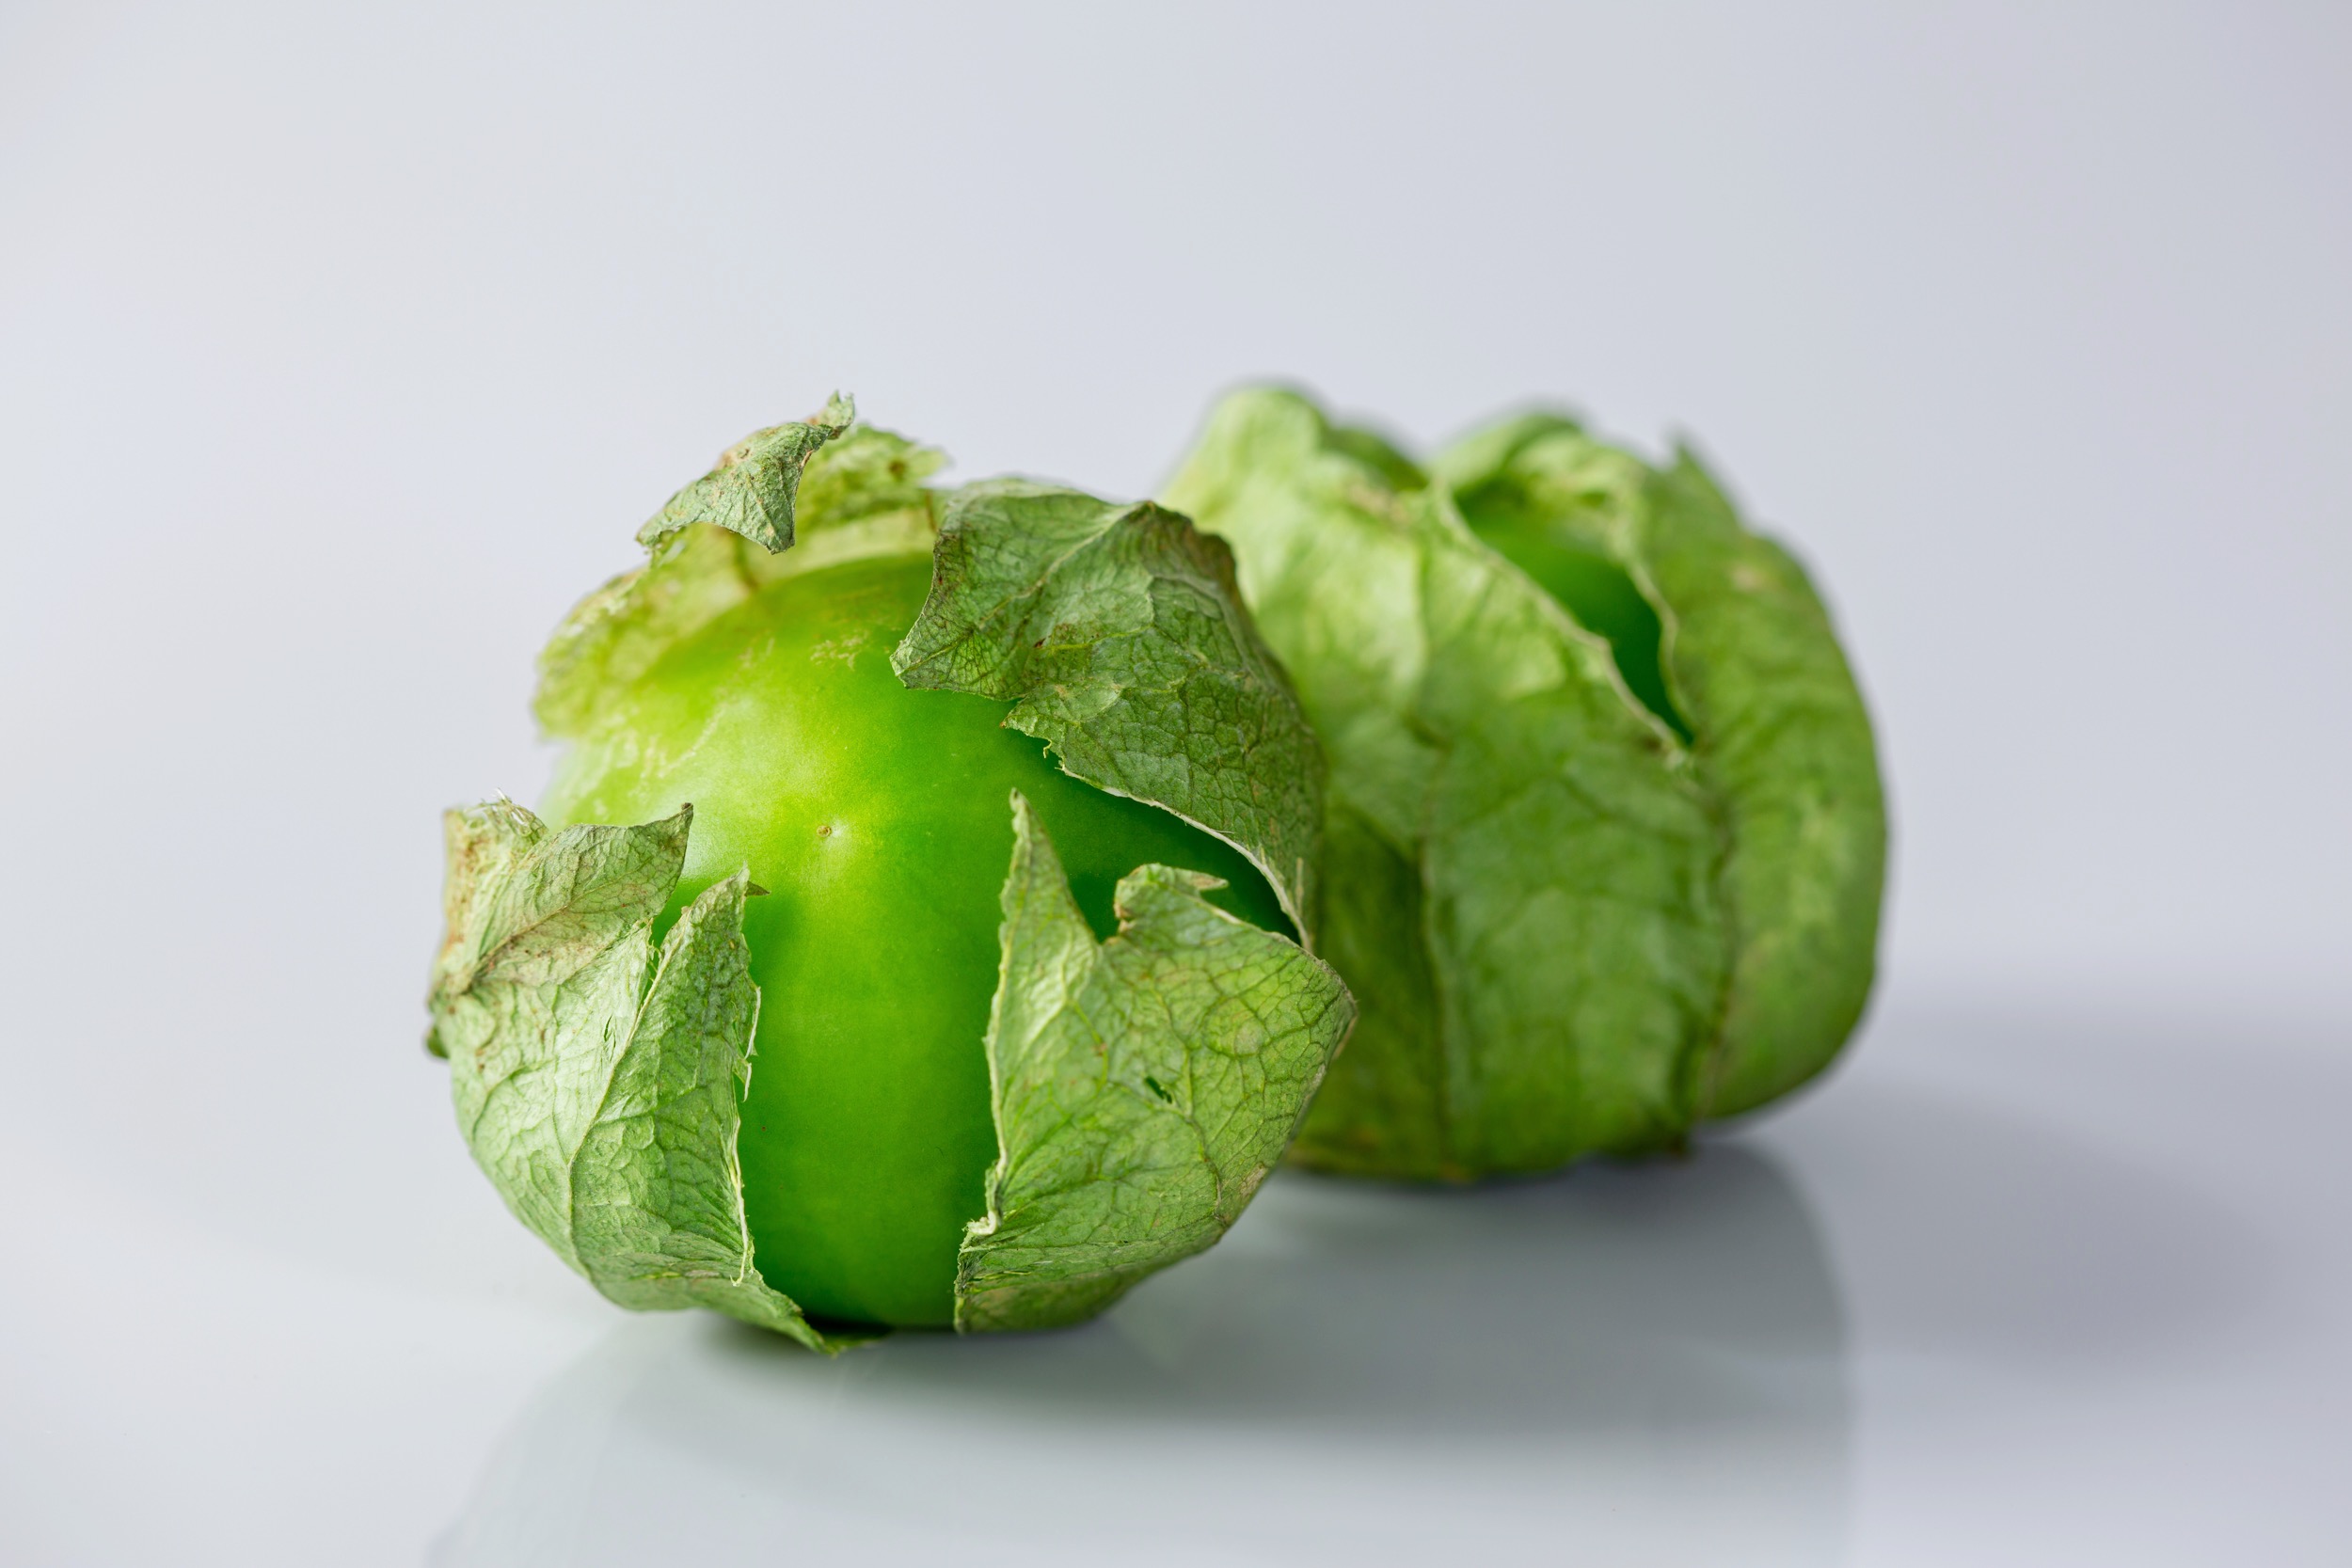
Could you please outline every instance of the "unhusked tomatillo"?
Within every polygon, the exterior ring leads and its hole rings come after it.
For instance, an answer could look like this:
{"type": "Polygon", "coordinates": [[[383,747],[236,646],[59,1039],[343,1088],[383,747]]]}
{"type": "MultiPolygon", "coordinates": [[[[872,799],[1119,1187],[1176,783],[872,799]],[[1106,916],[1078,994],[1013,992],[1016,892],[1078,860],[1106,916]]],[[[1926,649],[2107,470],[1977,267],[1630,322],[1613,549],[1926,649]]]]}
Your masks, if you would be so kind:
{"type": "Polygon", "coordinates": [[[1241,607],[1227,549],[1172,512],[1014,480],[934,489],[938,454],[867,426],[838,398],[821,415],[749,437],[642,531],[650,561],[583,600],[543,655],[537,715],[568,746],[539,815],[502,800],[449,815],[448,937],[436,973],[429,1047],[450,1059],[460,1122],[478,1160],[516,1213],[607,1296],[628,1307],[707,1306],[828,1349],[874,1327],[1041,1328],[1090,1316],[1146,1274],[1215,1243],[1284,1150],[1354,1014],[1338,976],[1307,950],[1321,818],[1322,755],[1289,685],[1241,607]]]}
{"type": "Polygon", "coordinates": [[[1821,1070],[1857,1023],[1871,984],[1885,856],[1885,816],[1869,721],[1826,612],[1796,561],[1742,524],[1721,489],[1688,452],[1657,468],[1552,414],[1521,417],[1468,438],[1422,467],[1371,433],[1334,425],[1298,395],[1257,389],[1224,402],[1165,499],[1233,545],[1244,595],[1295,683],[1332,763],[1327,803],[1322,949],[1351,985],[1363,1015],[1292,1151],[1298,1162],[1342,1172],[1456,1180],[1553,1168],[1585,1154],[1677,1147],[1697,1124],[1763,1105],[1821,1070]]]}

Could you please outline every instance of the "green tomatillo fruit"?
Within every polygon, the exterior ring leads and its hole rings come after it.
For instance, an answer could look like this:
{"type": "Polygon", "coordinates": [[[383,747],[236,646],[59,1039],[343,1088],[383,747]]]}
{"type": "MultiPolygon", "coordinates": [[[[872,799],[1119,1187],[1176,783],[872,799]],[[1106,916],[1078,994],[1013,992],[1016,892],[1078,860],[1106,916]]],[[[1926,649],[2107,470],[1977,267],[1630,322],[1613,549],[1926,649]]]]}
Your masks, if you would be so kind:
{"type": "Polygon", "coordinates": [[[1317,852],[1323,761],[1285,679],[1240,607],[1227,551],[1173,513],[1011,480],[934,490],[937,454],[866,426],[838,399],[820,416],[754,436],[645,527],[649,563],[583,600],[542,657],[541,723],[569,744],[539,816],[502,801],[451,815],[450,935],[436,976],[432,1048],[451,1058],[461,1120],[478,1158],[519,1215],[612,1299],[631,1307],[707,1305],[829,1348],[859,1325],[1022,1329],[1083,1319],[1147,1273],[1214,1243],[1283,1151],[1353,1015],[1344,988],[1303,946],[1317,852]]]}
{"type": "Polygon", "coordinates": [[[1719,487],[1687,452],[1658,469],[1553,415],[1529,415],[1470,437],[1422,467],[1371,433],[1334,425],[1296,394],[1259,389],[1223,403],[1166,498],[1235,547],[1243,594],[1290,673],[1330,758],[1322,906],[1323,950],[1352,986],[1363,1016],[1292,1152],[1301,1163],[1346,1173],[1454,1180],[1550,1169],[1584,1155],[1680,1147],[1696,1124],[1763,1105],[1822,1069],[1858,1022],[1873,978],[1886,825],[1869,721],[1823,607],[1793,558],[1743,525],[1719,487]]]}

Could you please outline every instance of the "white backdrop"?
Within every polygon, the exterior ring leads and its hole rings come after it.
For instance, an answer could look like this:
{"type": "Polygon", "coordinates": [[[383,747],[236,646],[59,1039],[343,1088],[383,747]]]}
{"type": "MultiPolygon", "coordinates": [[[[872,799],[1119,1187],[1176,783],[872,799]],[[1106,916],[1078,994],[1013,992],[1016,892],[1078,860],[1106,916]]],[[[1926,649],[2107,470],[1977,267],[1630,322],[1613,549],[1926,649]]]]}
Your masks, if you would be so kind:
{"type": "MultiPolygon", "coordinates": [[[[530,799],[548,768],[524,713],[532,653],[570,600],[632,558],[633,527],[725,443],[846,388],[872,419],[946,446],[966,476],[1020,468],[1120,494],[1152,488],[1217,390],[1249,377],[1295,378],[1424,444],[1525,400],[1563,400],[1647,448],[1686,432],[1817,570],[1879,716],[1899,834],[1882,1009],[1863,1057],[1930,1056],[1897,1022],[1996,1013],[2054,1052],[2126,1016],[2172,1027],[2165,1052],[2117,1048],[2118,1074],[2176,1060],[2185,1140],[2258,1138],[2255,1122],[2200,1130],[2197,1085],[2248,1081],[2255,1046],[2347,1062],[2352,661],[2352,11],[2331,7],[1976,5],[402,8],[19,5],[0,12],[0,868],[9,1181],[27,1229],[1,1252],[18,1333],[0,1355],[0,1500],[44,1560],[138,1560],[147,1513],[99,1507],[106,1474],[149,1476],[160,1518],[241,1531],[247,1560],[303,1560],[330,1521],[392,1520],[327,1556],[404,1561],[453,1518],[526,1390],[612,1321],[514,1231],[465,1162],[415,1037],[437,917],[438,808],[501,789],[530,799]],[[317,1511],[273,1537],[203,1452],[295,1477],[317,1511]]],[[[1803,1170],[1809,1104],[1768,1133],[1803,1170]]]]}

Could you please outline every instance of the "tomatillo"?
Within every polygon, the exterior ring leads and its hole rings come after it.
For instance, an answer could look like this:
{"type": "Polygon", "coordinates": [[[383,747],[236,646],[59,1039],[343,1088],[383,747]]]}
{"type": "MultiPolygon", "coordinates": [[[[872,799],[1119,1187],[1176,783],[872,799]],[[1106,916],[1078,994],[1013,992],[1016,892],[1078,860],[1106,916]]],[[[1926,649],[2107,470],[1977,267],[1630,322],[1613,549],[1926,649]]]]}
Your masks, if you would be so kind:
{"type": "Polygon", "coordinates": [[[1680,1148],[1698,1126],[1764,1105],[1822,1071],[1850,1037],[1871,989],[1886,851],[1885,811],[1869,718],[1829,615],[1798,561],[1746,522],[1690,452],[1655,467],[1556,414],[1529,414],[1475,433],[1422,466],[1370,433],[1337,425],[1295,392],[1235,392],[1218,407],[1167,497],[1235,548],[1244,593],[1331,752],[1321,932],[1328,957],[1357,990],[1363,1015],[1291,1156],[1338,1173],[1455,1180],[1549,1170],[1585,1156],[1680,1148]]]}
{"type": "Polygon", "coordinates": [[[1172,513],[1014,481],[933,490],[934,453],[851,421],[845,400],[813,420],[755,435],[646,526],[651,562],[585,600],[542,660],[541,720],[569,745],[538,817],[502,802],[453,816],[450,920],[430,1043],[448,1056],[473,1149],[520,1215],[612,1298],[629,1306],[708,1305],[831,1349],[851,1326],[1035,1327],[1075,1320],[1223,1232],[1293,1133],[1353,1013],[1338,977],[1301,946],[1316,854],[1321,755],[1283,676],[1241,608],[1225,551],[1172,513]]]}
{"type": "Polygon", "coordinates": [[[698,829],[672,910],[741,865],[768,894],[748,905],[742,925],[763,1001],[740,1146],[749,1225],[771,1283],[812,1312],[850,1322],[928,1325],[952,1323],[955,1261],[966,1224],[983,1212],[983,1180],[997,1149],[982,1042],[997,978],[999,898],[1013,843],[1009,796],[1025,794],[1057,849],[1081,910],[1100,937],[1113,934],[1112,888],[1120,875],[1151,861],[1215,874],[1229,883],[1208,896],[1266,930],[1290,929],[1264,879],[1232,847],[1164,811],[1081,784],[1051,766],[1040,742],[1003,726],[1004,704],[958,692],[908,690],[889,669],[888,652],[918,614],[931,580],[928,556],[849,562],[778,582],[686,640],[614,699],[604,727],[567,754],[541,815],[553,823],[651,820],[694,803],[698,829]]]}

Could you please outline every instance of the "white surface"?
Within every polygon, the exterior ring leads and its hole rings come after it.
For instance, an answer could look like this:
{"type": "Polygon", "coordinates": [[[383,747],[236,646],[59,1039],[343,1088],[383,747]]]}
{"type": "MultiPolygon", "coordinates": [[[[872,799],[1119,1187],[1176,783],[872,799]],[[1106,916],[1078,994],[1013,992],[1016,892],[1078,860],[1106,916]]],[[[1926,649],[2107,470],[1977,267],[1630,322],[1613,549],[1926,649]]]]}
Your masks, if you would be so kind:
{"type": "Polygon", "coordinates": [[[2343,1496],[2352,1363],[2343,1332],[2352,1284],[2327,1105],[2352,1087],[2338,1038],[2240,1034],[2244,1080],[2217,1093],[2198,1064],[2217,1040],[2195,1026],[2024,1010],[1895,1016],[1853,1077],[1756,1136],[1708,1148],[1686,1166],[1602,1171],[1472,1196],[1403,1193],[1298,1179],[1276,1185],[1217,1252],[1161,1278],[1089,1330],[1033,1342],[904,1341],[827,1366],[720,1324],[655,1320],[620,1327],[540,1391],[477,1486],[438,1563],[642,1562],[666,1541],[749,1554],[790,1544],[813,1560],[1034,1562],[2150,1563],[2338,1561],[2352,1544],[2343,1496]],[[1050,1533],[1025,1513],[1041,1497],[1057,1510],[1050,1533]]]}
{"type": "MultiPolygon", "coordinates": [[[[380,1178],[346,1217],[413,1237],[370,1268],[294,1238],[267,1248],[84,1185],[61,1195],[50,1159],[16,1141],[0,1158],[8,1190],[48,1195],[18,1222],[19,1256],[40,1261],[7,1302],[0,1477],[10,1563],[416,1563],[590,1565],[734,1559],[844,1562],[1057,1562],[2328,1563],[2352,1550],[2342,1477],[2352,1459],[2352,1270],[2336,1109],[2352,1091],[2352,1045],[2341,1024],[2105,1012],[2011,1003],[1888,1008],[1851,1069],[1767,1125],[1704,1147],[1694,1159],[1457,1195],[1280,1179],[1216,1251],[1152,1280],[1095,1325],[1026,1340],[908,1337],[830,1362],[703,1315],[630,1319],[604,1308],[485,1201],[459,1188],[452,1141],[425,1117],[402,1140],[440,1162],[422,1190],[380,1178]],[[436,1245],[415,1238],[417,1212],[446,1188],[436,1245]]],[[[167,1196],[171,1173],[150,1165],[121,1176],[167,1196]]]]}
{"type": "Polygon", "coordinates": [[[450,9],[19,7],[0,12],[0,1561],[372,1563],[642,1560],[657,1536],[835,1561],[925,1558],[955,1528],[974,1559],[1403,1560],[1645,1561],[2334,1561],[2348,1557],[2346,1164],[2334,1130],[2352,1078],[2344,677],[2352,669],[2352,28],[2342,8],[1107,8],[450,9]],[[621,1322],[516,1230],[466,1161],[417,1036],[444,804],[543,778],[522,709],[535,646],[570,599],[629,559],[629,530],[721,445],[842,387],[980,474],[1016,466],[1120,492],[1149,489],[1217,388],[1262,372],[1295,376],[1433,440],[1520,398],[1566,397],[1641,442],[1685,428],[1819,569],[1882,718],[1899,838],[1884,1002],[1851,1073],[1696,1162],[1452,1198],[1283,1181],[1226,1244],[1080,1334],[1013,1345],[906,1340],[827,1366],[691,1320],[621,1322]],[[1069,1533],[1020,1538],[1041,1491],[1069,1533]]]}

